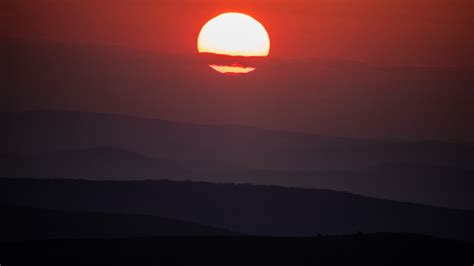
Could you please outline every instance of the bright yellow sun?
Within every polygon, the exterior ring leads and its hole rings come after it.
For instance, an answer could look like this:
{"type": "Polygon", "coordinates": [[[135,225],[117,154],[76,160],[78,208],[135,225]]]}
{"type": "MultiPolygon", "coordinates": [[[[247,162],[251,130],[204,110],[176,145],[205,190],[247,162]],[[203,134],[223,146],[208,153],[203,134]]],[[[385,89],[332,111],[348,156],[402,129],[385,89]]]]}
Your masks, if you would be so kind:
{"type": "MultiPolygon", "coordinates": [[[[270,41],[268,33],[261,23],[249,16],[241,13],[224,13],[208,21],[202,28],[198,37],[197,47],[199,53],[206,53],[229,56],[252,57],[264,57],[268,56],[270,49],[270,41]]],[[[254,67],[234,65],[209,65],[214,69],[223,73],[247,73],[254,70],[254,67]]]]}

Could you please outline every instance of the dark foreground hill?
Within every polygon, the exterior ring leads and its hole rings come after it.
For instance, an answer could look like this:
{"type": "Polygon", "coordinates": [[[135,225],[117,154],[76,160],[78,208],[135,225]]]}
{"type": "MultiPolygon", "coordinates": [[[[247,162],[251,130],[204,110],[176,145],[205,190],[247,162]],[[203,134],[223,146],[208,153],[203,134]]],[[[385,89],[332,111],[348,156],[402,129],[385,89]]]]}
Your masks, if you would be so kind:
{"type": "Polygon", "coordinates": [[[95,239],[43,241],[0,244],[0,259],[4,265],[155,265],[283,265],[436,265],[472,265],[474,247],[473,243],[438,239],[419,235],[388,234],[361,234],[345,236],[321,236],[313,238],[257,238],[253,237],[191,238],[154,238],[99,240],[95,239]]]}
{"type": "Polygon", "coordinates": [[[62,210],[87,211],[151,215],[198,223],[249,235],[274,236],[314,236],[320,234],[351,234],[359,232],[369,233],[376,232],[404,232],[424,234],[447,238],[474,240],[474,212],[442,208],[370,198],[347,193],[326,190],[289,188],[270,186],[240,185],[182,181],[94,181],[72,180],[10,179],[0,179],[0,203],[62,210]]]}
{"type": "Polygon", "coordinates": [[[51,210],[36,208],[1,205],[0,210],[2,216],[0,230],[0,242],[10,241],[43,240],[49,239],[110,238],[142,237],[161,236],[226,236],[233,235],[228,231],[218,229],[189,222],[184,222],[166,218],[143,215],[119,214],[92,212],[65,211],[51,210]]]}
{"type": "Polygon", "coordinates": [[[114,147],[96,147],[88,149],[66,150],[23,155],[14,153],[0,154],[0,176],[27,178],[56,178],[98,180],[144,180],[155,179],[215,181],[219,180],[228,182],[262,184],[278,184],[283,186],[308,185],[307,180],[321,188],[337,188],[344,191],[356,191],[360,194],[365,195],[384,194],[383,198],[428,203],[435,206],[452,205],[459,207],[469,208],[474,202],[470,201],[470,193],[474,187],[474,170],[435,165],[425,165],[405,163],[393,164],[382,164],[369,168],[356,171],[338,170],[263,170],[238,167],[232,163],[192,160],[174,160],[163,158],[155,158],[114,147]],[[377,191],[383,187],[388,188],[382,193],[377,191]],[[408,195],[417,195],[416,199],[408,195]]]}

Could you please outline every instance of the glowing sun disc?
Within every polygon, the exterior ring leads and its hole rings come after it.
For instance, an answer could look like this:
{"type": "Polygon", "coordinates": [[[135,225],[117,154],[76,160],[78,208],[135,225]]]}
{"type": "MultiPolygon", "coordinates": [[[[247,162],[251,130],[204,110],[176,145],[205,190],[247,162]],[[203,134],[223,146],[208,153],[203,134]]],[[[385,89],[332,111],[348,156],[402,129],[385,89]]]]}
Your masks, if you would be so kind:
{"type": "Polygon", "coordinates": [[[200,53],[210,53],[233,56],[268,56],[270,49],[270,40],[267,32],[261,23],[250,16],[240,13],[224,13],[212,19],[205,24],[199,33],[197,46],[200,53]]]}

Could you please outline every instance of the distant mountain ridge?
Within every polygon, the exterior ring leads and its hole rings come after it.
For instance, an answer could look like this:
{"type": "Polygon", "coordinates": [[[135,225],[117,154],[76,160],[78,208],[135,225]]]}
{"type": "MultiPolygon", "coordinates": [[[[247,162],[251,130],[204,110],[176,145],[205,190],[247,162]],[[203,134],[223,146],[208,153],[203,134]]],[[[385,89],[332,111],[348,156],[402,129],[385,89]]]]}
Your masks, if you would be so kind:
{"type": "Polygon", "coordinates": [[[98,147],[89,149],[73,150],[40,153],[32,155],[8,154],[0,154],[0,172],[2,176],[15,177],[60,178],[102,179],[103,180],[134,180],[153,179],[159,176],[170,178],[184,177],[191,176],[192,170],[185,168],[175,161],[166,159],[155,159],[121,149],[110,147],[98,147]]]}

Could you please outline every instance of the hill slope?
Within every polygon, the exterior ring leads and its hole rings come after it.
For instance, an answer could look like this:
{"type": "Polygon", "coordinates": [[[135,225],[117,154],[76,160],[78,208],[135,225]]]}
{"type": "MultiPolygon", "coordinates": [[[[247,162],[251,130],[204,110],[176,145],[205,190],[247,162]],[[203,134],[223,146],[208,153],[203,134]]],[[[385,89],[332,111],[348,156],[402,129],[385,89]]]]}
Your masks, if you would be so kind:
{"type": "Polygon", "coordinates": [[[32,155],[6,154],[0,155],[0,176],[9,177],[61,178],[66,178],[118,180],[150,179],[158,177],[180,177],[182,178],[191,176],[192,171],[173,160],[151,158],[135,153],[112,147],[98,147],[89,149],[60,151],[41,153],[32,155]]]}
{"type": "Polygon", "coordinates": [[[28,207],[1,205],[0,210],[2,217],[0,232],[0,242],[11,241],[44,240],[48,239],[107,238],[145,237],[158,236],[226,236],[233,235],[231,232],[189,222],[184,222],[165,218],[146,215],[119,214],[94,212],[62,211],[28,207]]]}
{"type": "Polygon", "coordinates": [[[23,179],[0,179],[0,203],[13,204],[65,210],[73,210],[152,215],[199,223],[251,235],[292,236],[314,236],[318,234],[348,234],[360,232],[410,232],[449,238],[474,240],[474,212],[433,207],[364,197],[352,194],[325,190],[302,189],[267,186],[222,184],[182,181],[131,181],[127,182],[115,181],[47,180],[23,179]]]}

